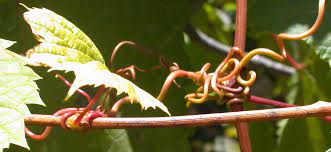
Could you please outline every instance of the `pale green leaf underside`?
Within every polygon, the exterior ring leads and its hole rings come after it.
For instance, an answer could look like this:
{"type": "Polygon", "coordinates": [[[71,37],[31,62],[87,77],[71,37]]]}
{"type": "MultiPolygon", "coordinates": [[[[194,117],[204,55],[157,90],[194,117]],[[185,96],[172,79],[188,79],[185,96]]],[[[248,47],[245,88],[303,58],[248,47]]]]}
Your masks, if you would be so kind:
{"type": "Polygon", "coordinates": [[[26,104],[34,104],[45,105],[40,98],[38,91],[38,87],[34,81],[41,78],[36,74],[30,68],[25,66],[26,63],[14,53],[4,49],[0,47],[0,121],[0,151],[4,148],[8,148],[10,143],[11,143],[27,148],[29,148],[26,141],[24,131],[24,116],[30,114],[29,110],[26,104]]]}
{"type": "Polygon", "coordinates": [[[28,51],[27,55],[32,63],[38,63],[43,66],[51,67],[50,71],[55,70],[73,71],[76,76],[72,86],[69,91],[66,99],[73,95],[74,92],[79,88],[83,86],[89,85],[97,87],[97,86],[104,85],[107,87],[115,88],[119,94],[123,93],[127,93],[132,101],[136,101],[140,103],[143,109],[150,107],[154,108],[158,107],[165,112],[170,115],[168,109],[158,100],[148,93],[138,87],[131,82],[113,73],[111,73],[104,63],[104,60],[94,44],[85,34],[74,25],[62,17],[49,10],[44,8],[42,9],[34,8],[24,13],[24,17],[31,27],[33,32],[41,43],[28,51]]]}

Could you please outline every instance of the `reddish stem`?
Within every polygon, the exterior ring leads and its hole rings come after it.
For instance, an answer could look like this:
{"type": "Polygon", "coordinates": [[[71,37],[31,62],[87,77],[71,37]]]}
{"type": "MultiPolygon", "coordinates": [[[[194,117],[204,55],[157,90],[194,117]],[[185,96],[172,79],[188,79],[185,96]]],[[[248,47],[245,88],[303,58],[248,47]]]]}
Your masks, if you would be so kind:
{"type": "MultiPolygon", "coordinates": [[[[240,147],[242,152],[249,152],[253,151],[251,149],[250,139],[249,137],[248,126],[246,122],[236,122],[235,124],[239,141],[240,147]]],[[[236,102],[231,104],[231,109],[234,113],[235,112],[243,111],[243,108],[242,103],[236,102]]]]}
{"type": "MultiPolygon", "coordinates": [[[[89,94],[84,91],[80,89],[77,89],[77,92],[84,96],[87,100],[89,104],[91,102],[91,98],[89,94]]],[[[60,74],[56,74],[55,77],[58,78],[64,82],[67,86],[71,87],[73,85],[61,75],[60,74]]]]}
{"type": "Polygon", "coordinates": [[[240,87],[234,88],[228,87],[221,84],[217,84],[217,87],[229,92],[234,93],[241,93],[239,92],[243,91],[243,87],[239,86],[240,87]]]}
{"type": "MultiPolygon", "coordinates": [[[[236,0],[236,4],[237,8],[236,13],[236,25],[235,32],[234,47],[238,47],[239,49],[243,51],[245,50],[246,34],[246,30],[247,10],[247,0],[236,0]]],[[[247,123],[241,122],[237,122],[236,125],[237,132],[241,149],[242,152],[250,152],[252,151],[250,142],[248,126],[247,123]]],[[[243,104],[239,102],[240,103],[232,103],[231,106],[231,110],[234,111],[241,111],[245,108],[243,108],[243,104]]],[[[238,59],[242,58],[240,56],[236,56],[237,60],[238,59]]]]}
{"type": "Polygon", "coordinates": [[[293,67],[298,70],[303,69],[304,65],[299,63],[288,53],[287,56],[286,55],[288,61],[291,65],[293,67]]]}
{"type": "Polygon", "coordinates": [[[38,140],[43,140],[49,135],[53,128],[54,127],[51,127],[47,126],[43,133],[39,135],[36,134],[31,131],[26,127],[24,129],[25,133],[33,139],[38,140]]]}
{"type": "Polygon", "coordinates": [[[94,97],[91,101],[84,109],[82,112],[77,118],[74,122],[73,125],[77,125],[78,126],[81,121],[86,113],[88,112],[97,101],[102,94],[105,88],[105,86],[103,85],[101,86],[100,86],[97,92],[94,97]]]}
{"type": "Polygon", "coordinates": [[[289,56],[287,52],[284,44],[284,40],[299,40],[307,37],[315,33],[320,26],[322,22],[324,16],[325,4],[325,0],[319,0],[319,4],[318,15],[315,22],[311,28],[304,32],[303,33],[295,34],[281,33],[276,36],[276,42],[284,57],[287,58],[287,59],[292,66],[298,70],[302,69],[303,67],[303,65],[298,63],[290,56],[289,56]]]}
{"type": "Polygon", "coordinates": [[[129,45],[139,50],[141,50],[145,52],[143,53],[153,54],[152,51],[149,50],[131,41],[122,41],[118,43],[113,50],[112,53],[109,64],[109,66],[110,68],[113,64],[115,57],[116,54],[121,47],[125,45],[129,45]]]}
{"type": "Polygon", "coordinates": [[[139,67],[135,65],[131,65],[131,66],[121,69],[119,69],[115,72],[120,75],[128,78],[129,80],[129,73],[127,72],[130,72],[131,76],[131,77],[134,81],[136,78],[136,74],[135,70],[142,72],[147,72],[155,70],[162,68],[162,67],[163,66],[159,65],[146,69],[139,68],[139,67]]]}
{"type": "Polygon", "coordinates": [[[169,75],[165,81],[165,82],[160,92],[158,97],[157,98],[158,100],[163,101],[172,83],[176,78],[180,77],[187,78],[191,79],[196,80],[199,75],[197,73],[181,70],[177,70],[175,71],[174,71],[169,75]]]}
{"type": "MultiPolygon", "coordinates": [[[[50,133],[52,131],[53,127],[49,126],[48,125],[44,131],[42,131],[44,132],[38,135],[29,130],[26,126],[25,129],[25,133],[32,138],[36,140],[42,140],[46,138],[50,133]]],[[[78,108],[67,108],[59,110],[52,115],[56,116],[60,116],[64,115],[73,111],[76,111],[80,109],[78,108]]],[[[60,126],[63,126],[61,127],[66,128],[65,121],[66,120],[62,121],[61,122],[60,126]]]]}
{"type": "Polygon", "coordinates": [[[131,101],[129,97],[127,96],[122,98],[121,99],[114,103],[114,104],[111,109],[109,113],[110,116],[116,116],[117,113],[119,109],[123,104],[131,101]]]}
{"type": "Polygon", "coordinates": [[[269,105],[282,108],[289,107],[294,107],[298,105],[289,104],[284,102],[282,102],[275,100],[270,99],[256,96],[251,95],[251,97],[250,95],[247,101],[250,102],[258,104],[269,105]]]}
{"type": "Polygon", "coordinates": [[[168,68],[169,66],[164,57],[165,56],[163,56],[156,54],[151,50],[135,43],[131,41],[121,41],[121,42],[117,44],[113,50],[112,54],[110,58],[109,67],[113,66],[114,62],[114,61],[116,54],[122,46],[127,45],[132,46],[130,47],[136,48],[136,49],[154,57],[158,57],[159,58],[160,66],[162,67],[166,67],[168,68]]]}
{"type": "Polygon", "coordinates": [[[237,9],[236,16],[236,22],[235,33],[234,46],[239,48],[239,49],[243,51],[245,50],[246,34],[246,30],[247,10],[247,0],[236,0],[237,9]]]}

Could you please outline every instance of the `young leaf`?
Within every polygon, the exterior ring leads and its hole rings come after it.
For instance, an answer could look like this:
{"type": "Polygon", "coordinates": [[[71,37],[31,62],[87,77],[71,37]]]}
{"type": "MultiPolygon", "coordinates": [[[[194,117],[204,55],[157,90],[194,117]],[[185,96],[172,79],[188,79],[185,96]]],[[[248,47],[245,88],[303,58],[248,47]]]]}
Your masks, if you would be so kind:
{"type": "Polygon", "coordinates": [[[33,8],[23,14],[25,19],[31,27],[32,31],[35,35],[37,40],[41,43],[28,51],[27,55],[34,63],[38,63],[43,66],[51,67],[50,71],[55,70],[73,71],[75,73],[76,77],[71,88],[70,89],[66,98],[67,99],[79,88],[87,85],[91,85],[96,87],[102,85],[109,87],[115,88],[119,94],[124,93],[128,94],[132,102],[136,101],[140,103],[143,109],[150,107],[154,108],[158,107],[169,115],[170,114],[166,106],[165,106],[151,95],[138,87],[131,82],[115,74],[110,72],[106,66],[101,54],[93,43],[81,30],[61,16],[56,14],[53,12],[44,8],[41,9],[37,8],[33,8]]]}
{"type": "Polygon", "coordinates": [[[24,116],[30,114],[29,110],[26,104],[37,104],[45,106],[40,97],[38,91],[38,87],[34,81],[41,78],[35,73],[30,68],[25,66],[26,62],[20,58],[14,53],[7,50],[6,49],[16,42],[0,39],[0,121],[0,151],[5,148],[8,148],[10,143],[12,143],[29,149],[25,138],[24,129],[24,116]]]}

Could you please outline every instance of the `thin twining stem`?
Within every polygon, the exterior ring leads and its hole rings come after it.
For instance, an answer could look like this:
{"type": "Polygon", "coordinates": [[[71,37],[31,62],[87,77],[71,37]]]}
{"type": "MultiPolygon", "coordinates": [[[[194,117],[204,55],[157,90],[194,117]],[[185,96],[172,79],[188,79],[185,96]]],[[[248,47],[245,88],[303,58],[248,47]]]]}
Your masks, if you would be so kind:
{"type": "MultiPolygon", "coordinates": [[[[325,4],[325,0],[319,0],[319,6],[318,15],[316,20],[312,27],[308,30],[304,32],[299,34],[295,34],[281,33],[277,35],[277,41],[279,44],[283,44],[283,40],[297,40],[305,38],[311,35],[316,32],[319,27],[321,24],[324,16],[325,4]]],[[[286,54],[282,54],[285,56],[286,56],[286,54]]],[[[284,50],[283,48],[282,52],[284,50]]]]}
{"type": "Polygon", "coordinates": [[[244,80],[239,73],[241,72],[242,68],[244,68],[253,57],[257,55],[266,55],[278,60],[284,60],[285,58],[279,54],[268,49],[264,48],[258,48],[251,51],[246,54],[241,51],[238,47],[233,47],[226,58],[223,61],[217,68],[214,73],[206,73],[206,71],[210,67],[209,63],[205,64],[199,72],[193,72],[182,70],[181,71],[177,65],[175,70],[167,77],[158,97],[161,102],[165,97],[172,83],[175,79],[180,77],[192,79],[196,84],[203,87],[196,92],[203,91],[203,96],[198,95],[195,97],[201,97],[198,99],[194,99],[192,95],[188,96],[185,98],[191,100],[195,100],[191,102],[198,103],[202,103],[207,99],[206,95],[208,95],[210,89],[218,94],[220,98],[229,93],[224,93],[224,89],[220,90],[219,86],[226,81],[230,81],[230,79],[236,76],[236,79],[239,84],[244,87],[246,91],[243,93],[248,94],[249,92],[249,88],[254,82],[256,78],[256,74],[253,70],[248,73],[248,80],[244,80]],[[239,61],[234,58],[230,58],[236,53],[243,58],[239,61]],[[228,71],[230,65],[234,65],[233,70],[228,71]],[[224,73],[229,73],[227,74],[224,77],[224,73]]]}
{"type": "Polygon", "coordinates": [[[207,78],[204,85],[203,90],[203,96],[199,97],[201,98],[187,97],[187,100],[193,103],[198,104],[204,103],[208,97],[209,88],[210,84],[210,81],[211,77],[207,77],[207,78]]]}
{"type": "MultiPolygon", "coordinates": [[[[233,47],[230,51],[225,59],[221,63],[217,68],[214,73],[206,73],[206,72],[211,64],[207,64],[198,72],[192,72],[181,70],[176,70],[171,73],[166,80],[160,92],[158,99],[163,100],[170,86],[174,80],[178,77],[185,77],[193,80],[200,87],[196,93],[196,97],[191,94],[185,99],[191,100],[195,103],[203,103],[208,97],[210,91],[216,92],[221,99],[225,95],[236,96],[240,96],[240,94],[235,94],[232,92],[224,92],[225,90],[218,87],[218,86],[223,85],[227,87],[232,87],[231,82],[233,77],[235,76],[237,84],[245,88],[243,94],[244,95],[249,95],[250,87],[254,82],[256,78],[256,74],[254,71],[250,71],[247,76],[248,80],[244,80],[241,76],[241,71],[255,55],[266,55],[278,60],[282,61],[286,59],[286,58],[290,61],[294,61],[290,56],[286,56],[285,49],[282,55],[276,53],[271,50],[265,48],[261,48],[255,49],[246,54],[237,47],[233,47]],[[234,64],[234,67],[230,71],[229,66],[234,64]]],[[[289,35],[291,34],[282,33],[277,36],[277,41],[283,43],[283,39],[290,39],[288,40],[300,39],[310,35],[314,33],[319,26],[323,16],[324,10],[325,1],[320,0],[319,14],[315,24],[308,31],[301,34],[297,34],[289,35]]]]}
{"type": "Polygon", "coordinates": [[[252,95],[248,97],[247,101],[253,103],[263,105],[268,105],[278,107],[278,108],[293,107],[298,106],[296,105],[287,103],[271,99],[260,97],[252,95]]]}
{"type": "MultiPolygon", "coordinates": [[[[36,140],[43,140],[49,135],[53,128],[51,125],[47,125],[47,126],[43,132],[44,133],[39,134],[39,135],[34,133],[31,131],[26,127],[25,128],[25,133],[32,138],[36,140]]],[[[54,116],[60,117],[59,127],[60,126],[64,128],[66,126],[66,122],[62,120],[62,116],[69,112],[83,110],[80,108],[64,108],[66,109],[62,109],[54,113],[53,116],[54,116]]]]}
{"type": "Polygon", "coordinates": [[[295,34],[281,33],[276,36],[276,41],[277,45],[281,51],[282,55],[286,58],[287,58],[289,62],[293,67],[297,69],[301,69],[302,67],[302,65],[298,64],[291,56],[287,54],[286,49],[284,44],[284,40],[299,40],[307,37],[315,33],[320,26],[322,22],[324,16],[325,8],[325,0],[319,0],[319,6],[318,15],[316,20],[312,27],[308,30],[304,32],[299,34],[295,34]]]}
{"type": "MultiPolygon", "coordinates": [[[[235,53],[237,53],[241,55],[241,57],[244,56],[244,52],[243,54],[238,47],[232,47],[225,59],[221,62],[217,68],[214,73],[215,73],[212,77],[211,82],[211,86],[214,91],[219,95],[223,94],[222,93],[218,88],[217,86],[217,82],[216,82],[220,72],[223,68],[227,62],[233,55],[235,53]]],[[[224,78],[223,82],[225,80],[224,78]]]]}
{"type": "Polygon", "coordinates": [[[195,80],[199,75],[197,73],[188,71],[181,70],[177,70],[175,71],[174,71],[169,75],[165,81],[165,82],[160,92],[158,97],[157,98],[158,100],[163,101],[166,96],[167,93],[172,83],[176,78],[180,77],[189,78],[195,80]]]}
{"type": "MultiPolygon", "coordinates": [[[[90,103],[92,99],[91,98],[89,94],[84,91],[80,89],[76,89],[78,90],[76,91],[82,95],[87,99],[88,103],[90,103]]],[[[55,77],[58,78],[64,82],[67,86],[71,87],[72,85],[70,82],[65,79],[62,75],[58,74],[56,74],[55,77]]]]}
{"type": "Polygon", "coordinates": [[[131,65],[131,66],[121,69],[118,69],[116,72],[116,74],[120,75],[127,78],[128,79],[130,79],[130,75],[133,81],[134,80],[136,79],[136,74],[135,70],[142,72],[147,72],[155,70],[162,68],[162,67],[163,66],[159,65],[146,69],[139,68],[139,67],[135,65],[131,65]]]}
{"type": "Polygon", "coordinates": [[[249,71],[247,77],[249,78],[248,80],[244,80],[239,73],[236,77],[237,82],[242,85],[247,87],[248,86],[254,85],[252,84],[255,82],[256,78],[256,72],[254,71],[249,71]]]}
{"type": "Polygon", "coordinates": [[[87,112],[90,111],[90,110],[94,104],[98,101],[99,97],[101,96],[105,89],[105,86],[103,85],[99,87],[97,92],[91,101],[84,109],[75,120],[73,123],[74,126],[79,126],[79,124],[87,112]]]}
{"type": "MultiPolygon", "coordinates": [[[[206,47],[206,50],[211,51],[215,51],[220,54],[225,55],[223,54],[228,54],[229,50],[231,50],[231,47],[223,44],[205,34],[198,29],[195,29],[192,25],[188,25],[185,32],[190,36],[190,38],[205,47],[206,47]]],[[[291,75],[295,73],[295,69],[290,66],[288,66],[279,62],[276,62],[268,58],[261,56],[256,56],[256,57],[252,59],[251,63],[255,64],[255,65],[263,67],[267,70],[270,70],[274,72],[276,71],[279,74],[291,75]]]]}
{"type": "MultiPolygon", "coordinates": [[[[143,51],[141,52],[146,53],[152,56],[157,56],[159,59],[159,63],[160,61],[161,66],[165,67],[169,67],[168,63],[165,60],[164,56],[159,56],[154,54],[152,50],[146,48],[131,41],[122,41],[116,45],[112,52],[109,62],[109,67],[112,67],[114,64],[114,60],[117,53],[122,46],[127,45],[131,46],[137,49],[138,50],[143,51]]],[[[154,67],[155,68],[150,68],[152,69],[156,68],[154,67]]]]}
{"type": "MultiPolygon", "coordinates": [[[[53,115],[57,116],[61,116],[61,126],[64,128],[66,128],[66,120],[62,118],[65,118],[65,115],[75,112],[76,113],[84,110],[81,108],[64,108],[66,109],[62,109],[54,113],[53,115]]],[[[46,138],[50,133],[52,131],[52,127],[48,126],[47,126],[43,132],[44,133],[42,133],[38,135],[34,133],[27,128],[25,128],[25,133],[32,138],[36,140],[42,140],[46,138]]],[[[81,94],[87,99],[88,103],[91,103],[92,100],[90,96],[84,91],[80,89],[77,89],[76,91],[81,94]]],[[[55,77],[58,78],[64,82],[67,86],[71,87],[72,85],[70,82],[65,79],[62,75],[58,74],[56,74],[55,77]]]]}
{"type": "Polygon", "coordinates": [[[246,54],[240,62],[240,66],[241,68],[245,67],[252,58],[257,55],[265,55],[273,58],[280,61],[284,60],[284,56],[282,56],[273,51],[269,49],[263,48],[259,48],[255,49],[246,54]]]}
{"type": "Polygon", "coordinates": [[[111,68],[113,68],[114,64],[114,60],[117,53],[122,46],[127,45],[131,46],[144,53],[146,53],[152,56],[157,56],[159,60],[160,65],[159,65],[146,69],[141,68],[135,65],[132,65],[128,67],[116,70],[116,73],[128,79],[130,79],[130,75],[133,80],[137,79],[136,78],[136,74],[135,70],[142,72],[147,72],[162,68],[163,67],[169,68],[169,65],[165,59],[164,56],[156,55],[150,50],[131,41],[121,41],[121,42],[117,44],[113,50],[113,51],[110,58],[108,67],[111,68]]]}
{"type": "Polygon", "coordinates": [[[141,46],[136,44],[135,42],[129,41],[122,41],[118,43],[114,48],[111,55],[109,62],[109,67],[113,66],[113,63],[116,55],[119,50],[122,46],[127,45],[131,46],[139,50],[141,50],[145,52],[143,53],[153,54],[152,51],[149,50],[141,46]]]}
{"type": "Polygon", "coordinates": [[[132,101],[131,100],[130,97],[126,96],[127,97],[124,97],[114,103],[109,112],[109,116],[116,116],[116,115],[118,112],[120,108],[124,103],[128,103],[132,101]]]}

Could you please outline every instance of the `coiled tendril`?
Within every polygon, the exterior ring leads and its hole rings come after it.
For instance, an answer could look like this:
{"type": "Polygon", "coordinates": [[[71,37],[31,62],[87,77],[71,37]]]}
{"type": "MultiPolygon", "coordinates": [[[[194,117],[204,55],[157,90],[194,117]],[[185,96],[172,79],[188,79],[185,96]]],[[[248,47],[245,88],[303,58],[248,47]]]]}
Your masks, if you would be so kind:
{"type": "Polygon", "coordinates": [[[318,30],[323,18],[325,7],[325,0],[319,0],[319,9],[317,18],[313,26],[305,32],[298,34],[293,34],[281,33],[274,36],[277,45],[281,52],[281,55],[267,48],[258,48],[246,53],[236,47],[231,48],[226,57],[218,66],[215,71],[211,73],[207,73],[211,63],[207,63],[197,72],[186,71],[179,68],[177,64],[171,67],[172,71],[167,78],[159,94],[158,99],[160,100],[164,100],[168,90],[174,80],[179,77],[191,79],[199,87],[194,93],[190,93],[185,96],[188,106],[192,103],[201,104],[208,100],[217,98],[224,103],[235,98],[240,98],[247,99],[249,96],[250,88],[254,83],[256,79],[256,72],[252,70],[248,71],[245,79],[242,77],[245,70],[243,69],[254,56],[259,55],[265,55],[279,61],[283,61],[287,59],[292,66],[297,69],[301,69],[303,66],[295,61],[287,52],[284,45],[284,40],[299,40],[308,37],[318,30]]]}

